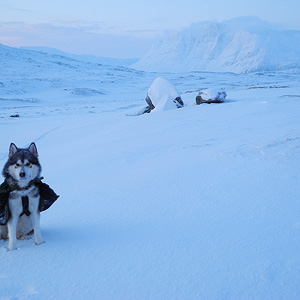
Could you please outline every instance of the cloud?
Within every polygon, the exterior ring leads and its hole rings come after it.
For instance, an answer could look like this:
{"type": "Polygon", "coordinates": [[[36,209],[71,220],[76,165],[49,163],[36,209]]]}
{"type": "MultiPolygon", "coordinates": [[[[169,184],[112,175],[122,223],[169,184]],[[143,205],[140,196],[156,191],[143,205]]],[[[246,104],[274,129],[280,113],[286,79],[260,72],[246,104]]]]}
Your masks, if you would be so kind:
{"type": "Polygon", "coordinates": [[[22,8],[17,8],[11,5],[12,4],[7,5],[9,4],[0,4],[1,10],[3,11],[7,10],[8,11],[12,11],[26,13],[37,13],[34,10],[22,8]]]}
{"type": "Polygon", "coordinates": [[[79,19],[65,19],[63,20],[56,20],[52,25],[56,26],[57,27],[70,28],[79,29],[87,31],[98,31],[99,33],[103,33],[108,32],[109,28],[104,22],[88,21],[83,20],[79,19]]]}
{"type": "Polygon", "coordinates": [[[14,8],[8,8],[15,11],[25,12],[34,13],[35,13],[35,11],[26,9],[14,8]]]}
{"type": "Polygon", "coordinates": [[[96,22],[84,22],[75,19],[62,22],[60,26],[46,23],[34,24],[28,24],[21,22],[8,22],[0,23],[0,43],[14,47],[25,46],[42,46],[56,48],[68,52],[78,54],[90,54],[102,56],[126,58],[139,57],[143,56],[149,49],[156,38],[153,32],[150,34],[146,31],[121,32],[117,33],[113,28],[109,31],[104,24],[96,22]]]}

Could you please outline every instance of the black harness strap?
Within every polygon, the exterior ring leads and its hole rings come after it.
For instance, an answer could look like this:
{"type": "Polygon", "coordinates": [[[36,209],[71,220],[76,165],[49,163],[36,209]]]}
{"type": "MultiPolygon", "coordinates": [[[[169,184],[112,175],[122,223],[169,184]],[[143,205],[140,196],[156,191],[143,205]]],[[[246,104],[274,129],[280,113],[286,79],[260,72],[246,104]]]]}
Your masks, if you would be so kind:
{"type": "Polygon", "coordinates": [[[28,216],[31,214],[29,210],[29,200],[28,196],[23,196],[22,199],[23,213],[22,211],[21,217],[23,214],[27,214],[25,215],[28,216]]]}

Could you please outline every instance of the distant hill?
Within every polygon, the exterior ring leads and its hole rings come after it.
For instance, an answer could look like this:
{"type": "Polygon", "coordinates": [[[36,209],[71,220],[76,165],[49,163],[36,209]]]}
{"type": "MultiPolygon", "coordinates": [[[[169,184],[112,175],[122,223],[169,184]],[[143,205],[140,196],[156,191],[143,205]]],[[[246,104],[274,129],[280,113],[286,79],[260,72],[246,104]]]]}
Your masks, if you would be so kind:
{"type": "Polygon", "coordinates": [[[100,57],[86,54],[82,55],[67,53],[63,51],[53,48],[38,46],[34,47],[20,47],[20,49],[31,50],[37,51],[49,54],[54,54],[63,56],[71,58],[77,60],[95,63],[114,66],[129,66],[134,63],[138,61],[138,59],[125,59],[106,57],[100,57]]]}
{"type": "Polygon", "coordinates": [[[147,55],[131,66],[134,68],[146,71],[169,72],[203,71],[218,72],[248,73],[258,71],[271,71],[293,69],[300,70],[300,31],[287,30],[283,30],[277,26],[253,17],[242,17],[219,23],[220,22],[203,22],[194,24],[188,28],[178,31],[167,32],[152,48],[147,55]]]}
{"type": "MultiPolygon", "coordinates": [[[[107,92],[112,90],[111,86],[115,86],[117,97],[123,97],[119,90],[125,84],[124,78],[130,77],[135,79],[134,83],[142,76],[143,72],[134,70],[124,66],[117,66],[81,59],[76,59],[57,50],[40,51],[10,47],[0,44],[0,68],[1,72],[0,85],[0,102],[13,101],[27,105],[38,102],[42,99],[49,99],[49,101],[65,101],[88,97],[93,97],[98,100],[104,96],[107,92]]],[[[129,81],[126,81],[127,86],[129,81]]]]}

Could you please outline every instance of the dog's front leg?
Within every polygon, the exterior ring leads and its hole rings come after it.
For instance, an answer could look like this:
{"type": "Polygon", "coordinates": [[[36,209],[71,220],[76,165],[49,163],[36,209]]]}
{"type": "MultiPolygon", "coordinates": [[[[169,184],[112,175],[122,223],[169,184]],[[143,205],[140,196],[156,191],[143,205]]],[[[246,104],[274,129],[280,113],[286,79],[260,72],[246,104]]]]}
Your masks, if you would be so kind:
{"type": "Polygon", "coordinates": [[[17,248],[17,243],[16,232],[18,220],[18,217],[16,216],[12,216],[9,220],[7,224],[8,232],[9,241],[8,246],[8,250],[16,250],[17,248]]]}
{"type": "Polygon", "coordinates": [[[35,213],[31,213],[30,216],[34,231],[35,244],[38,245],[39,245],[45,242],[44,241],[41,234],[40,225],[40,216],[39,212],[33,212],[35,213]]]}

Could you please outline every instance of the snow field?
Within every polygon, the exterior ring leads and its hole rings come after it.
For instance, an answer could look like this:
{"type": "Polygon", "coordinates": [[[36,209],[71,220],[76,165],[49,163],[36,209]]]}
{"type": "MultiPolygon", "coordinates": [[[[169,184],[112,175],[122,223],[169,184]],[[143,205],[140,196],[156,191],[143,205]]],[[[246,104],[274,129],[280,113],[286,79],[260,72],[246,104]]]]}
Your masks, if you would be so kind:
{"type": "Polygon", "coordinates": [[[5,152],[12,140],[20,147],[36,140],[46,182],[61,196],[51,209],[41,214],[41,227],[46,244],[34,246],[33,240],[18,241],[18,251],[6,252],[7,241],[1,241],[0,299],[216,299],[295,299],[299,296],[300,276],[299,241],[300,237],[299,196],[299,152],[300,142],[298,112],[300,103],[294,97],[280,98],[286,89],[230,90],[225,104],[193,106],[135,117],[127,117],[125,113],[117,110],[103,113],[70,113],[36,116],[32,111],[32,117],[13,119],[0,119],[2,132],[1,168],[6,159],[5,152]]]}
{"type": "Polygon", "coordinates": [[[0,241],[0,300],[23,299],[35,300],[72,299],[138,300],[143,299],[233,299],[299,299],[299,273],[300,269],[299,248],[300,221],[299,212],[299,151],[300,145],[299,124],[299,75],[295,72],[257,73],[242,75],[227,73],[211,73],[161,74],[140,72],[122,67],[112,67],[80,61],[58,55],[44,54],[1,46],[0,119],[1,136],[0,163],[1,170],[6,160],[10,143],[24,147],[36,141],[46,182],[61,196],[51,208],[41,214],[41,228],[46,244],[35,246],[32,238],[18,242],[18,251],[7,252],[7,241],[0,241]],[[134,113],[144,106],[147,90],[157,76],[162,76],[172,81],[187,107],[133,117],[134,113]],[[208,88],[224,88],[228,96],[223,104],[195,106],[195,98],[199,91],[208,88]],[[8,117],[19,113],[20,118],[8,117]]]}

